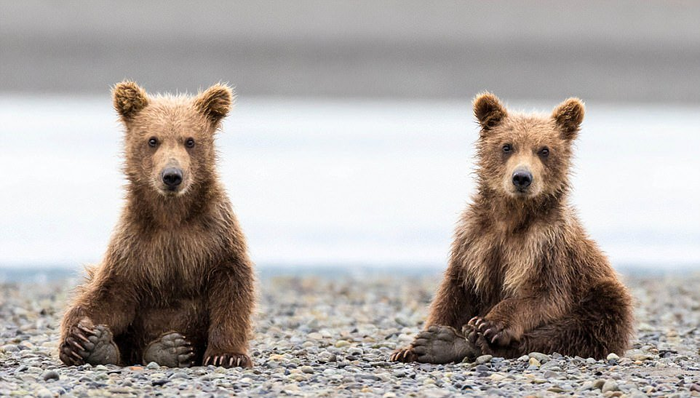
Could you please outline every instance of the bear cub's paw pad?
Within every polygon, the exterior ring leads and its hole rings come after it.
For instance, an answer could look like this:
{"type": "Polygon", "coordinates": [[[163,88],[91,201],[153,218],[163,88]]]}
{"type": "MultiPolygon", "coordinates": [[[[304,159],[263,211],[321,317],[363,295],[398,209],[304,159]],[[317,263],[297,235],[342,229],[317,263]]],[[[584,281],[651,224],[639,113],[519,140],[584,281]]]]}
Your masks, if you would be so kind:
{"type": "Polygon", "coordinates": [[[144,364],[154,362],[161,366],[173,368],[181,368],[193,366],[194,352],[192,345],[184,336],[176,332],[166,332],[148,345],[144,352],[143,359],[144,364]]]}
{"type": "Polygon", "coordinates": [[[473,348],[462,335],[458,334],[454,328],[447,326],[442,326],[434,325],[418,334],[412,345],[413,351],[417,356],[417,362],[442,364],[462,361],[464,358],[474,356],[473,348]]]}
{"type": "Polygon", "coordinates": [[[94,366],[98,365],[119,364],[119,351],[113,340],[113,335],[107,326],[103,325],[92,326],[91,322],[81,322],[72,328],[70,332],[61,346],[60,355],[64,363],[74,365],[90,364],[94,366]]]}
{"type": "Polygon", "coordinates": [[[413,347],[409,347],[407,348],[403,348],[395,350],[392,354],[390,360],[394,362],[402,362],[406,363],[411,362],[415,362],[417,359],[417,357],[413,351],[413,347]]]}
{"type": "Polygon", "coordinates": [[[248,355],[244,354],[221,354],[217,355],[209,355],[204,361],[204,366],[210,365],[227,368],[237,367],[248,368],[252,368],[252,360],[248,355]]]}
{"type": "Polygon", "coordinates": [[[467,335],[467,337],[470,342],[474,342],[480,334],[489,344],[500,346],[507,346],[512,342],[513,338],[511,334],[501,323],[488,320],[481,317],[474,317],[469,321],[468,326],[474,330],[467,335]]]}

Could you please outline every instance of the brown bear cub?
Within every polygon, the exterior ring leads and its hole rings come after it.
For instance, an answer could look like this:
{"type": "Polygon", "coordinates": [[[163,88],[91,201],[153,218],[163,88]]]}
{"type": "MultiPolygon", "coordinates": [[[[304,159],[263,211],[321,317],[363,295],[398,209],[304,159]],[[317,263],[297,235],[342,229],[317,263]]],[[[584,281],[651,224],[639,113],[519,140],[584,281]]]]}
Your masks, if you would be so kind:
{"type": "Polygon", "coordinates": [[[595,242],[588,237],[568,200],[572,147],[584,115],[584,106],[579,99],[569,99],[558,106],[550,116],[510,113],[495,96],[486,92],[474,100],[474,112],[481,128],[477,146],[478,168],[478,191],[463,215],[456,230],[449,266],[431,307],[431,312],[425,328],[408,348],[400,349],[392,353],[392,360],[406,362],[447,363],[486,354],[512,359],[531,352],[552,353],[574,356],[601,358],[612,352],[620,354],[625,351],[632,333],[633,315],[630,295],[595,242]]]}
{"type": "Polygon", "coordinates": [[[88,270],[87,280],[78,289],[75,301],[65,315],[61,328],[60,358],[66,365],[130,364],[155,362],[168,367],[204,365],[252,367],[252,362],[247,353],[247,345],[251,332],[251,317],[255,300],[253,267],[248,255],[245,239],[216,171],[215,135],[232,105],[233,95],[230,87],[215,85],[194,98],[183,96],[151,96],[133,82],[122,82],[113,89],[114,105],[125,127],[125,173],[128,181],[125,206],[101,265],[88,270]]]}

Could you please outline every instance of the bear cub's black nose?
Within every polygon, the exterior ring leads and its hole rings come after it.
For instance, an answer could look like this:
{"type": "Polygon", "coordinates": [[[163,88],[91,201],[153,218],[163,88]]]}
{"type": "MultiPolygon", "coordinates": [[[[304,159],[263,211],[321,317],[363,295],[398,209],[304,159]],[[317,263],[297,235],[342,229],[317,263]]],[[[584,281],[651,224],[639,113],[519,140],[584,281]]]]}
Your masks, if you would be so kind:
{"type": "Polygon", "coordinates": [[[520,190],[524,189],[530,186],[532,182],[532,175],[529,171],[521,170],[517,170],[512,177],[512,181],[516,188],[520,190]]]}
{"type": "Polygon", "coordinates": [[[180,169],[172,167],[165,169],[162,173],[162,179],[164,184],[171,189],[176,187],[181,184],[183,179],[182,172],[180,169]]]}

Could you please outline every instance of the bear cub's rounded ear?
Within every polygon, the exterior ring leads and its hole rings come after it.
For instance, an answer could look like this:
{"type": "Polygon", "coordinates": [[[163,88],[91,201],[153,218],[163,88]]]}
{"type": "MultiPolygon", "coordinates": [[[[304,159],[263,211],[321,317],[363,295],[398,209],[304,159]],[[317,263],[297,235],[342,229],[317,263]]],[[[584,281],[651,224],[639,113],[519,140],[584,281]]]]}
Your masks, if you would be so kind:
{"type": "Polygon", "coordinates": [[[194,102],[195,107],[204,114],[209,119],[212,124],[216,125],[230,112],[234,98],[233,90],[229,86],[222,84],[216,84],[198,95],[195,99],[194,102]]]}
{"type": "Polygon", "coordinates": [[[569,98],[557,106],[552,113],[552,117],[557,125],[563,131],[564,138],[569,139],[575,138],[583,120],[585,112],[585,107],[583,102],[577,98],[569,98]]]}
{"type": "Polygon", "coordinates": [[[507,111],[498,98],[493,93],[485,92],[480,94],[474,99],[473,104],[474,115],[482,128],[482,132],[491,129],[500,123],[507,115],[507,111]]]}
{"type": "Polygon", "coordinates": [[[148,105],[148,96],[146,92],[133,81],[124,81],[115,85],[112,91],[114,108],[119,114],[124,122],[128,122],[139,112],[148,105]]]}

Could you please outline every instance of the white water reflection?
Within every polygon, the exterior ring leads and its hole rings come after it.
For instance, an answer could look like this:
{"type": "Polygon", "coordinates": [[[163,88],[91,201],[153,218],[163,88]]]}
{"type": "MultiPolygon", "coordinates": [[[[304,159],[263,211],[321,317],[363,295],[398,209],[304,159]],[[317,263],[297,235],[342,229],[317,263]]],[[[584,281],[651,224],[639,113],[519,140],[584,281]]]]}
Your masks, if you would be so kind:
{"type": "MultiPolygon", "coordinates": [[[[444,265],[454,224],[473,189],[473,143],[478,135],[468,102],[422,102],[240,99],[220,134],[221,174],[249,239],[253,259],[260,265],[368,264],[373,265],[444,265]]],[[[99,260],[120,210],[124,180],[120,174],[121,129],[112,110],[109,96],[96,97],[0,97],[0,267],[33,266],[73,266],[99,260]]],[[[587,115],[578,144],[573,199],[588,230],[610,256],[615,265],[642,265],[671,268],[679,265],[700,264],[700,155],[700,107],[609,105],[588,102],[587,115]]],[[[550,110],[556,103],[539,104],[510,104],[516,108],[550,110]]]]}

